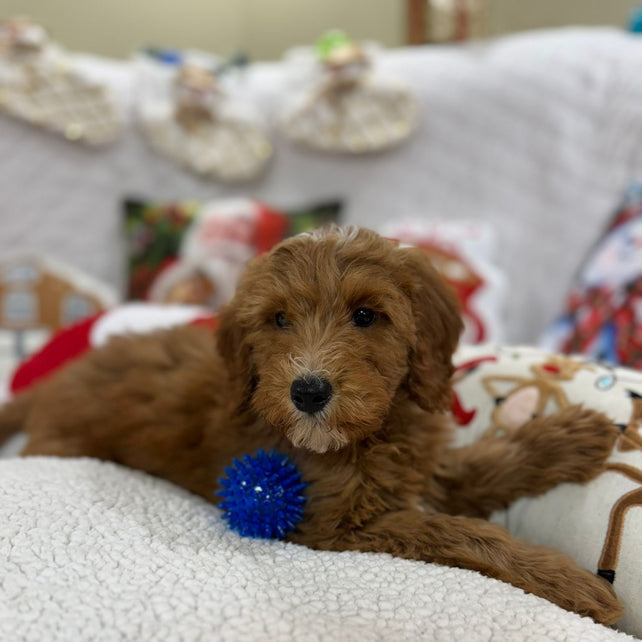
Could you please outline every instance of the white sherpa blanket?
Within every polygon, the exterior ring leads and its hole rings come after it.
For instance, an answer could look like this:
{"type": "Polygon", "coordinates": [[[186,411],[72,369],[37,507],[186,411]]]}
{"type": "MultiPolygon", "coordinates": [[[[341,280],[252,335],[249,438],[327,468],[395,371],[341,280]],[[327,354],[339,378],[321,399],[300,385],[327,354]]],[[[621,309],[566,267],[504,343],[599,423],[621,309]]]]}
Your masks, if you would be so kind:
{"type": "Polygon", "coordinates": [[[52,458],[8,459],[0,462],[0,640],[33,642],[95,640],[169,641],[216,640],[317,640],[366,642],[370,640],[452,640],[472,642],[490,640],[551,640],[584,642],[634,639],[596,624],[513,587],[469,571],[391,558],[387,555],[318,552],[282,542],[243,539],[226,528],[217,508],[166,482],[115,465],[91,460],[63,460],[52,458]]]}

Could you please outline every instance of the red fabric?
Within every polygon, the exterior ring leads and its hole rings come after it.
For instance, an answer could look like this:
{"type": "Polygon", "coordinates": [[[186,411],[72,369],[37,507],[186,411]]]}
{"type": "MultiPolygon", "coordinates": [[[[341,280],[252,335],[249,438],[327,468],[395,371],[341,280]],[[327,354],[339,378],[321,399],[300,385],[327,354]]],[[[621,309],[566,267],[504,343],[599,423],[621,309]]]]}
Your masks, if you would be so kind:
{"type": "Polygon", "coordinates": [[[466,373],[472,370],[482,363],[491,362],[497,362],[497,356],[490,356],[480,357],[461,364],[455,368],[455,373],[458,373],[465,369],[466,373]]]}
{"type": "Polygon", "coordinates": [[[215,211],[205,217],[197,232],[199,243],[205,246],[227,241],[240,245],[251,247],[255,254],[260,254],[269,250],[286,236],[289,226],[289,218],[282,213],[270,208],[258,201],[252,201],[253,215],[251,219],[243,217],[227,217],[214,215],[215,211]]]}
{"type": "MultiPolygon", "coordinates": [[[[90,341],[92,328],[98,319],[106,313],[100,313],[58,332],[38,351],[24,361],[14,373],[10,385],[10,390],[12,394],[25,390],[48,376],[70,362],[81,357],[85,352],[92,348],[90,341]]],[[[202,326],[214,331],[218,325],[218,319],[212,315],[200,317],[193,320],[188,324],[202,326]]]]}
{"type": "MultiPolygon", "coordinates": [[[[451,412],[456,423],[460,426],[464,426],[469,425],[477,414],[477,409],[466,410],[463,406],[456,391],[453,391],[453,396],[451,406],[451,412]]],[[[457,380],[457,377],[467,374],[473,370],[479,365],[483,363],[497,361],[497,356],[491,356],[480,357],[461,364],[455,368],[454,379],[457,380]]]]}
{"type": "Polygon", "coordinates": [[[54,335],[46,345],[21,364],[15,372],[10,383],[10,390],[14,394],[29,387],[60,368],[65,364],[81,356],[90,347],[89,338],[91,329],[95,322],[104,313],[100,313],[60,331],[54,335]]]}
{"type": "Polygon", "coordinates": [[[453,391],[453,397],[451,407],[451,412],[456,423],[460,426],[465,426],[471,423],[477,413],[477,409],[475,409],[468,411],[463,407],[457,393],[453,391]]]}
{"type": "Polygon", "coordinates": [[[281,213],[268,207],[262,203],[257,202],[259,215],[254,232],[253,244],[259,255],[269,250],[281,241],[286,235],[288,230],[289,222],[287,217],[281,213]]]}
{"type": "Polygon", "coordinates": [[[217,330],[218,324],[218,318],[214,316],[204,317],[198,318],[190,322],[189,325],[193,325],[200,326],[211,329],[213,331],[217,330]]]}

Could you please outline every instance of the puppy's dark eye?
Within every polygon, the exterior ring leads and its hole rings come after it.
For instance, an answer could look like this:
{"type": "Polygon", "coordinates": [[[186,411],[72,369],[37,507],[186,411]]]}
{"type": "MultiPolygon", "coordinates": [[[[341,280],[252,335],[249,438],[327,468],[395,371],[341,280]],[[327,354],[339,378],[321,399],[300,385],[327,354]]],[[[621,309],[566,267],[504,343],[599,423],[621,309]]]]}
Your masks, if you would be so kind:
{"type": "Polygon", "coordinates": [[[372,310],[368,308],[359,308],[352,314],[352,320],[354,324],[358,327],[368,327],[374,324],[377,319],[377,314],[372,310]]]}
{"type": "Polygon", "coordinates": [[[280,312],[276,313],[274,320],[277,327],[281,328],[285,328],[288,324],[286,317],[284,312],[280,312]]]}

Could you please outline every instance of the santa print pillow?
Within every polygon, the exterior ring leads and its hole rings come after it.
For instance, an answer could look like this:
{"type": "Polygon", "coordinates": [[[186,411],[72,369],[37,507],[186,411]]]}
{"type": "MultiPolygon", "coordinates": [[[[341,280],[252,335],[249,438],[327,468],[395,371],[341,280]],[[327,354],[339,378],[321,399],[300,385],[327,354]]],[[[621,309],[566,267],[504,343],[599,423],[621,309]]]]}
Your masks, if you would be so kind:
{"type": "Polygon", "coordinates": [[[85,354],[88,350],[105,345],[112,336],[150,332],[183,324],[198,324],[214,329],[216,325],[216,319],[211,311],[200,307],[177,305],[173,306],[138,303],[133,303],[120,306],[99,314],[75,324],[57,333],[39,350],[20,365],[13,374],[10,384],[10,390],[12,394],[25,390],[55,372],[60,368],[85,354]]]}
{"type": "Polygon", "coordinates": [[[276,209],[254,199],[241,197],[215,200],[201,203],[194,202],[162,203],[129,200],[125,202],[125,230],[127,242],[129,281],[127,299],[147,300],[159,303],[177,303],[203,305],[215,310],[228,301],[233,294],[240,273],[249,259],[268,250],[285,238],[330,223],[338,222],[342,207],[339,201],[330,201],[299,208],[276,209]]]}

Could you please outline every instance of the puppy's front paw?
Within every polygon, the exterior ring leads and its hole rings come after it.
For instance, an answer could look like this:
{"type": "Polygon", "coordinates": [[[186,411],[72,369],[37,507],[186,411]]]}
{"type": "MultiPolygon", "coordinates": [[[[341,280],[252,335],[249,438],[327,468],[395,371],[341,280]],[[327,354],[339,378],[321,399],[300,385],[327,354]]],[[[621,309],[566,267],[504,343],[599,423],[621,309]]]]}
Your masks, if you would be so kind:
{"type": "Polygon", "coordinates": [[[513,436],[523,447],[528,448],[531,455],[540,460],[548,475],[554,476],[557,483],[568,482],[584,483],[591,480],[603,472],[605,462],[612,451],[619,434],[619,429],[602,413],[576,405],[549,416],[535,419],[521,426],[513,436]]]}

